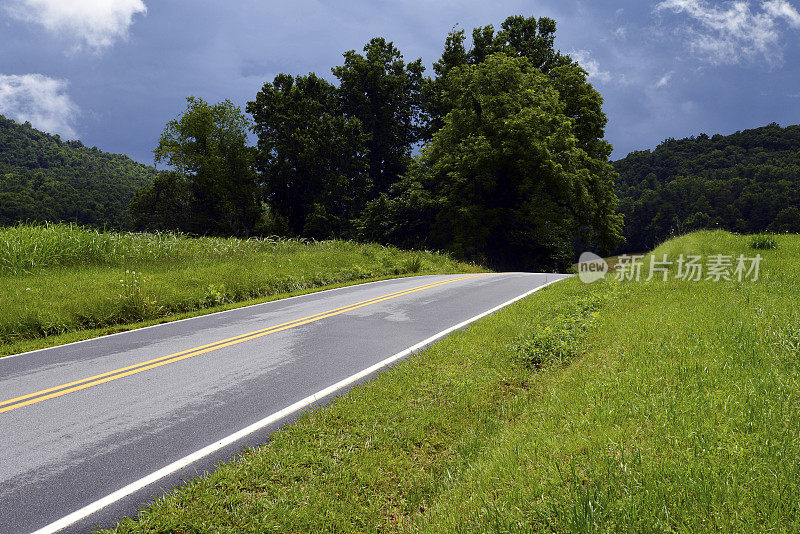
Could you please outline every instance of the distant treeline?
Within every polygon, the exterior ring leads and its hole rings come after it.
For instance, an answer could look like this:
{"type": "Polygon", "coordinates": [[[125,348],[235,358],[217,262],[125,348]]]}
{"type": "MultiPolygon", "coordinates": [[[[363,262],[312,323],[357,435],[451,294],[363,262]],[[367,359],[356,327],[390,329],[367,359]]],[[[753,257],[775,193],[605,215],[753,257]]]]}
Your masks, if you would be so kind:
{"type": "Polygon", "coordinates": [[[29,123],[21,124],[0,115],[0,226],[11,225],[21,221],[39,222],[52,221],[72,222],[99,227],[130,228],[132,223],[128,206],[136,191],[151,184],[157,172],[154,168],[137,163],[126,156],[101,152],[96,148],[85,147],[80,141],[62,141],[59,136],[48,134],[32,128],[29,123]]]}
{"type": "Polygon", "coordinates": [[[781,127],[773,123],[764,127],[738,132],[728,136],[703,134],[685,139],[667,139],[652,151],[636,151],[613,164],[619,175],[616,188],[625,222],[625,238],[624,251],[645,251],[671,236],[699,229],[719,228],[740,233],[775,232],[800,232],[800,126],[781,127]]]}
{"type": "Polygon", "coordinates": [[[421,60],[407,61],[393,43],[379,37],[368,41],[362,52],[345,51],[343,64],[331,68],[337,84],[316,75],[278,74],[245,107],[252,120],[228,100],[214,105],[191,96],[186,110],[166,127],[154,154],[173,169],[138,194],[131,206],[137,228],[246,236],[271,232],[317,238],[344,237],[414,248],[445,250],[459,258],[501,269],[559,269],[571,264],[576,249],[590,247],[602,252],[615,249],[621,240],[621,219],[616,211],[612,169],[608,161],[612,148],[603,138],[606,121],[601,97],[576,61],[554,49],[556,25],[552,19],[516,16],[507,18],[498,30],[489,25],[473,29],[469,46],[464,30],[454,30],[445,38],[444,51],[427,78],[421,60]],[[250,127],[259,137],[256,148],[246,145],[250,127]]]}

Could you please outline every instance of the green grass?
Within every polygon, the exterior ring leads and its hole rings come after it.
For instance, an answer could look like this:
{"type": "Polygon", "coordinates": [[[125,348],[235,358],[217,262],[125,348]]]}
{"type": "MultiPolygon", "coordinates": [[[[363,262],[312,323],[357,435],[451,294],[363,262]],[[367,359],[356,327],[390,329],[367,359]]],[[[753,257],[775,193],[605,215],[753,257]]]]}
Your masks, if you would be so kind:
{"type": "MultiPolygon", "coordinates": [[[[800,290],[800,237],[780,236],[778,249],[763,251],[762,275],[757,282],[606,281],[584,286],[575,278],[559,282],[451,336],[273,435],[268,445],[244,451],[238,459],[158,500],[134,520],[126,518],[113,532],[400,532],[795,531],[799,529],[800,461],[800,316],[796,304],[800,290]]],[[[720,232],[699,232],[663,243],[656,254],[750,254],[749,238],[720,232]]]]}
{"type": "MultiPolygon", "coordinates": [[[[590,350],[577,364],[542,379],[548,384],[542,394],[531,402],[517,424],[503,432],[471,464],[462,478],[441,496],[433,510],[414,525],[416,531],[439,532],[455,530],[517,532],[542,530],[603,531],[795,531],[800,527],[797,502],[800,486],[800,425],[798,361],[800,345],[800,317],[797,310],[800,239],[796,236],[781,237],[782,252],[766,253],[760,282],[660,282],[619,284],[619,299],[601,312],[589,341],[590,350]]],[[[720,232],[701,232],[667,242],[655,254],[748,254],[749,239],[720,232]]]]}
{"type": "Polygon", "coordinates": [[[764,234],[753,235],[750,241],[750,248],[757,250],[768,250],[777,248],[778,244],[778,238],[774,235],[764,234]]]}
{"type": "Polygon", "coordinates": [[[381,278],[417,274],[476,272],[478,267],[453,261],[445,255],[427,252],[406,252],[395,248],[341,241],[308,242],[303,240],[194,238],[171,234],[125,233],[100,232],[68,225],[22,226],[0,229],[0,336],[0,356],[118,330],[142,322],[152,323],[170,318],[217,310],[223,306],[381,278]]]}

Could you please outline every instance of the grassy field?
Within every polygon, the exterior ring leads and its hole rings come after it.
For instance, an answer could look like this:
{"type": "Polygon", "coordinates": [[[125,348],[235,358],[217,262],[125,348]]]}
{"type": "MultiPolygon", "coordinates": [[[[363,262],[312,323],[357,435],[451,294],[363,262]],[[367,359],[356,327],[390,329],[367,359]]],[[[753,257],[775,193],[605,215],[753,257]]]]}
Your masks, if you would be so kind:
{"type": "Polygon", "coordinates": [[[23,226],[0,229],[0,336],[0,356],[119,330],[119,326],[192,314],[202,310],[215,311],[222,306],[361,281],[412,274],[450,273],[479,271],[477,267],[456,262],[444,255],[426,252],[412,253],[389,247],[340,241],[309,242],[279,239],[249,239],[188,238],[172,234],[105,233],[67,225],[23,226]]]}
{"type": "MultiPolygon", "coordinates": [[[[776,249],[758,250],[764,258],[759,281],[601,281],[587,286],[575,278],[560,282],[455,334],[275,434],[267,445],[243,452],[240,458],[164,497],[134,519],[124,520],[113,532],[338,532],[735,531],[795,531],[799,529],[798,498],[800,494],[800,316],[800,237],[779,236],[776,249]]],[[[754,254],[749,238],[720,232],[700,232],[664,243],[656,254],[754,254]]]]}

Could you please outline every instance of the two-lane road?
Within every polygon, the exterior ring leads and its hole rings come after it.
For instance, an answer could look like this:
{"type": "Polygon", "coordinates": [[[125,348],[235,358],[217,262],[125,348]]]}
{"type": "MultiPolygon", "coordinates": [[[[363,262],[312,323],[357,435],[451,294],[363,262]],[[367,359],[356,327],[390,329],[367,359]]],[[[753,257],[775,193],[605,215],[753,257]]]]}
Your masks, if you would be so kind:
{"type": "Polygon", "coordinates": [[[13,534],[66,527],[64,532],[85,532],[95,523],[106,527],[186,477],[202,472],[246,446],[265,442],[268,433],[290,420],[296,412],[363,378],[395,356],[489,310],[563,277],[550,274],[509,273],[501,274],[423,276],[370,283],[280,300],[0,359],[0,534],[13,534]]]}

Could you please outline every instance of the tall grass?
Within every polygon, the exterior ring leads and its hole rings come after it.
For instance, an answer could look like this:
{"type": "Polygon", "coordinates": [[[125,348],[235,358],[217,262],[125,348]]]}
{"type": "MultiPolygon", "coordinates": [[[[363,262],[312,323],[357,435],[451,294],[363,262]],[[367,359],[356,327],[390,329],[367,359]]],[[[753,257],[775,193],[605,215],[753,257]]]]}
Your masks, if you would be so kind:
{"type": "Polygon", "coordinates": [[[173,233],[125,233],[105,232],[63,224],[34,226],[21,225],[0,230],[0,344],[84,329],[131,323],[232,303],[332,285],[389,276],[477,271],[478,267],[457,262],[442,254],[430,252],[407,252],[391,247],[334,240],[317,242],[275,238],[193,238],[173,233]]]}
{"type": "Polygon", "coordinates": [[[290,254],[312,244],[304,239],[286,239],[274,237],[242,239],[209,237],[193,238],[174,233],[128,233],[106,232],[67,224],[47,224],[34,226],[22,225],[0,229],[0,272],[14,274],[26,273],[37,269],[60,266],[84,266],[88,265],[115,266],[154,264],[169,262],[182,262],[271,253],[290,254]]]}
{"type": "Polygon", "coordinates": [[[776,236],[768,234],[760,234],[752,237],[750,241],[750,248],[757,250],[769,250],[774,249],[778,247],[778,240],[776,236]]]}
{"type": "MultiPolygon", "coordinates": [[[[497,434],[473,460],[463,474],[410,529],[415,532],[488,531],[658,532],[797,532],[800,527],[800,347],[800,316],[796,304],[800,295],[800,237],[782,235],[780,249],[759,249],[764,264],[758,281],[630,281],[618,283],[619,300],[601,311],[587,342],[590,348],[575,366],[542,376],[539,392],[515,423],[497,434]]],[[[654,251],[656,257],[717,254],[754,256],[749,237],[718,231],[703,231],[667,241],[654,251]]]]}

